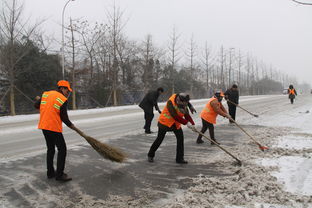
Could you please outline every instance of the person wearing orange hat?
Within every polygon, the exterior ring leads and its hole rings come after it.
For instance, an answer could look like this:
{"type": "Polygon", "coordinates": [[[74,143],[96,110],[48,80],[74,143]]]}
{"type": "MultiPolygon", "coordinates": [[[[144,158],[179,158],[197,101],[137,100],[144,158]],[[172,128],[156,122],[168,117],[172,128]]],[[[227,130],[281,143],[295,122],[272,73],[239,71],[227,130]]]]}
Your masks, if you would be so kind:
{"type": "MultiPolygon", "coordinates": [[[[206,105],[202,111],[201,113],[202,125],[201,133],[205,133],[208,128],[209,130],[210,138],[216,142],[219,143],[215,140],[214,131],[214,125],[212,124],[216,124],[216,119],[218,115],[220,115],[230,119],[231,117],[226,110],[222,104],[222,100],[224,96],[224,95],[221,90],[216,90],[216,91],[213,97],[209,99],[206,105]]],[[[199,134],[196,143],[199,144],[203,143],[202,136],[203,135],[199,134]]],[[[211,142],[211,146],[215,143],[211,142]]]]}
{"type": "Polygon", "coordinates": [[[58,89],[44,92],[41,97],[37,96],[34,106],[40,110],[40,118],[38,126],[38,129],[42,129],[42,131],[46,141],[47,151],[47,155],[46,159],[47,165],[47,176],[49,179],[55,177],[56,180],[66,182],[72,179],[68,175],[64,173],[66,154],[67,150],[65,141],[62,132],[62,122],[64,122],[69,128],[74,129],[76,128],[73,123],[69,120],[67,112],[67,108],[68,98],[72,90],[68,81],[64,80],[61,80],[57,83],[58,89]],[[55,151],[56,146],[58,150],[57,159],[57,167],[55,172],[53,162],[55,151]]]}

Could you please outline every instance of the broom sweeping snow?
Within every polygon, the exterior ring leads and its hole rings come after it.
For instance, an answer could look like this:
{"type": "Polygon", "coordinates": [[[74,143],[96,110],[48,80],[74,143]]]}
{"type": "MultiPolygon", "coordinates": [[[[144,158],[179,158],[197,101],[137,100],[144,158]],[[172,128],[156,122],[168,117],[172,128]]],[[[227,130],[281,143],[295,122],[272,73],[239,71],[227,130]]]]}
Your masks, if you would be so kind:
{"type": "Polygon", "coordinates": [[[125,155],[121,150],[115,148],[101,142],[90,136],[88,136],[76,127],[74,127],[73,130],[74,130],[80,135],[84,138],[85,138],[88,143],[103,157],[112,161],[117,162],[123,162],[126,156],[125,155]]]}

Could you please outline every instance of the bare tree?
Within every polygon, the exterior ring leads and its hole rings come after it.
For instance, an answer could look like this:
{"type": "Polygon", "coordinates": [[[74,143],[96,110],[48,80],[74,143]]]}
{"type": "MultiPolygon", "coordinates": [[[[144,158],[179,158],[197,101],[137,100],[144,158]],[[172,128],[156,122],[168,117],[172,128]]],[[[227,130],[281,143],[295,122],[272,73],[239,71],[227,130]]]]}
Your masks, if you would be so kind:
{"type": "Polygon", "coordinates": [[[175,93],[175,84],[174,73],[176,65],[180,58],[179,53],[179,40],[180,36],[181,35],[177,34],[176,29],[174,26],[171,34],[169,42],[168,50],[169,48],[169,56],[170,68],[170,72],[171,88],[172,94],[175,93]]]}
{"type": "Polygon", "coordinates": [[[151,87],[153,80],[153,73],[154,61],[153,63],[154,55],[154,47],[152,41],[152,36],[149,34],[148,34],[143,42],[141,51],[143,54],[143,76],[144,92],[147,92],[151,87]]]}
{"type": "Polygon", "coordinates": [[[203,57],[203,61],[202,61],[204,65],[206,78],[205,80],[206,82],[206,90],[208,93],[209,89],[209,81],[211,74],[211,50],[208,46],[208,44],[206,40],[204,51],[203,57]]]}
{"type": "Polygon", "coordinates": [[[192,96],[194,94],[193,89],[194,85],[193,80],[195,80],[196,76],[195,75],[195,63],[194,65],[195,60],[194,60],[196,55],[196,51],[197,47],[195,41],[194,42],[194,37],[192,34],[186,54],[189,60],[190,79],[191,83],[190,84],[190,91],[192,96]]]}
{"type": "Polygon", "coordinates": [[[241,53],[239,50],[238,61],[238,84],[241,84],[241,74],[242,62],[242,58],[241,53]]]}
{"type": "Polygon", "coordinates": [[[83,51],[87,54],[90,65],[89,70],[90,68],[90,83],[94,82],[93,81],[94,75],[95,53],[95,47],[100,38],[105,35],[105,25],[96,23],[95,24],[94,26],[91,26],[88,21],[76,21],[78,22],[74,25],[75,26],[71,25],[74,31],[79,33],[81,38],[81,43],[79,43],[83,46],[84,50],[83,51]]]}
{"type": "Polygon", "coordinates": [[[10,111],[10,115],[16,115],[15,106],[15,91],[14,93],[16,73],[18,73],[17,65],[22,58],[27,55],[28,51],[26,50],[22,53],[16,54],[16,48],[18,44],[22,45],[27,44],[28,41],[34,33],[36,29],[43,22],[34,24],[33,26],[27,27],[29,23],[29,18],[24,21],[22,14],[24,9],[23,4],[21,4],[16,0],[9,1],[3,1],[3,7],[0,12],[0,32],[6,47],[2,52],[7,58],[2,60],[3,62],[1,63],[4,67],[5,76],[9,82],[10,94],[9,92],[10,111]]]}
{"type": "MultiPolygon", "coordinates": [[[[230,87],[232,83],[232,76],[233,78],[232,71],[232,59],[233,61],[232,56],[232,50],[234,50],[234,48],[229,48],[229,62],[228,77],[228,87],[230,87]]],[[[233,73],[234,75],[234,72],[233,73]]]]}
{"type": "Polygon", "coordinates": [[[119,63],[117,55],[118,51],[122,51],[119,49],[122,38],[122,33],[123,29],[125,26],[126,22],[123,22],[122,20],[124,13],[121,9],[114,4],[112,12],[107,12],[108,26],[108,32],[110,45],[110,55],[112,56],[113,62],[110,66],[112,77],[112,83],[113,101],[113,105],[118,105],[117,96],[118,83],[119,63]]]}
{"type": "Polygon", "coordinates": [[[220,79],[218,81],[218,85],[222,87],[220,88],[225,88],[225,82],[224,78],[225,78],[224,74],[224,70],[225,60],[224,50],[223,46],[221,46],[220,51],[220,79]]]}

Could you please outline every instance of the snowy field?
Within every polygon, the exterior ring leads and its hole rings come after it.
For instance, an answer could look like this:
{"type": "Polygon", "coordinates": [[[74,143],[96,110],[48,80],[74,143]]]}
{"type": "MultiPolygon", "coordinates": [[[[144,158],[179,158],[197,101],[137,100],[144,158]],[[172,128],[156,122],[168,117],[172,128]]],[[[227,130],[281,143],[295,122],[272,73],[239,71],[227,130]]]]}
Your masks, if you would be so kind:
{"type": "MultiPolygon", "coordinates": [[[[175,144],[174,135],[168,134],[164,143],[156,154],[155,161],[153,165],[146,162],[146,152],[157,134],[147,135],[142,134],[141,123],[134,120],[142,119],[143,113],[135,106],[131,106],[70,112],[70,116],[95,115],[91,118],[84,117],[74,123],[87,128],[86,124],[100,123],[99,126],[107,126],[107,121],[112,125],[108,127],[112,132],[121,119],[130,121],[131,125],[121,134],[110,142],[131,153],[128,160],[125,164],[117,165],[106,161],[95,159],[99,157],[80,143],[74,143],[69,147],[68,164],[74,178],[72,182],[63,185],[47,182],[44,176],[44,153],[42,149],[32,156],[20,155],[19,159],[1,158],[0,167],[0,204],[4,207],[63,207],[94,207],[151,207],[182,208],[191,207],[226,208],[312,208],[312,96],[300,96],[292,106],[285,96],[258,96],[242,97],[240,104],[255,113],[260,115],[258,119],[238,109],[237,122],[261,144],[270,147],[264,152],[260,151],[257,145],[235,126],[228,126],[226,120],[219,118],[216,127],[216,137],[224,147],[244,163],[241,167],[234,164],[233,159],[216,147],[211,148],[207,141],[202,145],[195,144],[195,137],[192,131],[185,128],[185,156],[189,164],[181,166],[174,165],[173,159],[175,144]],[[108,117],[96,117],[102,113],[109,113],[108,117]],[[100,185],[97,177],[101,177],[101,182],[107,185],[100,185]],[[117,112],[128,112],[124,116],[117,112]],[[91,172],[94,177],[89,178],[91,172]]],[[[0,126],[9,125],[0,134],[1,140],[5,140],[4,144],[8,144],[10,139],[14,140],[13,135],[26,130],[27,134],[34,134],[35,128],[30,122],[37,120],[38,114],[29,116],[5,117],[0,118],[0,126]],[[16,122],[26,125],[16,126],[16,122]]],[[[198,116],[206,100],[197,100],[192,102],[199,113],[193,116],[199,130],[202,125],[198,116]]],[[[97,138],[104,139],[108,136],[98,133],[105,130],[98,126],[99,132],[93,131],[97,138]]],[[[157,130],[155,120],[153,130],[157,130]]]]}

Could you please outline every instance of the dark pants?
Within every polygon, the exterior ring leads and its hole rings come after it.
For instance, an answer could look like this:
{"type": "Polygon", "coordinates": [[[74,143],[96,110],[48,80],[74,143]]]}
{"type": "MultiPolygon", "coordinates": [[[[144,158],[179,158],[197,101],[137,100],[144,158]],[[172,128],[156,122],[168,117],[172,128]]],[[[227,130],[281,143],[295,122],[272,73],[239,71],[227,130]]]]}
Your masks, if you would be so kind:
{"type": "Polygon", "coordinates": [[[56,177],[60,177],[63,175],[64,171],[66,154],[67,150],[65,141],[62,133],[50,131],[48,130],[42,130],[46,141],[47,151],[47,159],[46,157],[47,165],[47,173],[48,177],[51,176],[55,175],[56,177]],[[55,174],[55,172],[53,162],[55,151],[55,146],[56,146],[58,150],[57,159],[57,169],[55,174]]]}
{"type": "MultiPolygon", "coordinates": [[[[235,120],[236,114],[236,106],[232,104],[228,104],[228,109],[229,113],[233,120],[235,120]]],[[[230,119],[230,123],[234,123],[231,121],[230,119]]]]}
{"type": "Polygon", "coordinates": [[[294,101],[294,98],[290,98],[290,101],[292,105],[294,101]]]}
{"type": "Polygon", "coordinates": [[[145,132],[150,132],[150,129],[152,121],[154,116],[153,112],[145,111],[144,112],[145,124],[144,126],[145,132]]]}
{"type": "MultiPolygon", "coordinates": [[[[210,137],[211,139],[215,140],[214,133],[214,126],[213,124],[206,121],[207,120],[202,119],[202,126],[201,133],[203,133],[204,134],[209,127],[209,131],[210,137]]],[[[203,135],[199,134],[197,140],[201,140],[202,136],[203,135]]]]}
{"type": "Polygon", "coordinates": [[[155,155],[155,153],[163,141],[164,138],[168,130],[169,131],[173,131],[175,135],[177,140],[176,153],[176,161],[182,161],[184,158],[184,137],[183,133],[182,128],[178,129],[176,129],[175,125],[171,128],[160,128],[159,126],[158,133],[156,140],[153,143],[148,153],[148,157],[154,157],[155,155]]]}
{"type": "Polygon", "coordinates": [[[294,94],[290,94],[289,97],[291,104],[295,103],[294,102],[295,96],[294,94]]]}

